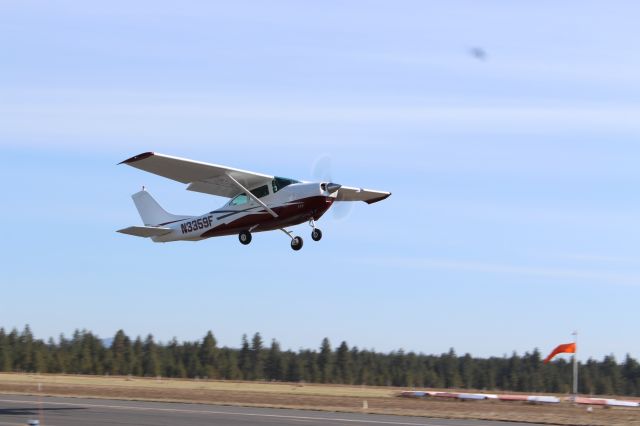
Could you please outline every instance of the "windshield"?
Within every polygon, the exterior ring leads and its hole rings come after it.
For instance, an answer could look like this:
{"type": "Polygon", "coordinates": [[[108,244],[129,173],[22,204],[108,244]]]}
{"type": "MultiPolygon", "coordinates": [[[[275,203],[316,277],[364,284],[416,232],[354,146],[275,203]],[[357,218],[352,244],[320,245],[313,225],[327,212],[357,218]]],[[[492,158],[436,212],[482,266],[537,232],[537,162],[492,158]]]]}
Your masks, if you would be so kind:
{"type": "Polygon", "coordinates": [[[229,205],[234,206],[245,204],[248,202],[248,196],[244,193],[238,195],[230,201],[229,205]]]}
{"type": "Polygon", "coordinates": [[[278,177],[275,177],[272,182],[273,192],[274,194],[285,187],[295,183],[299,183],[299,181],[291,179],[278,177]]]}

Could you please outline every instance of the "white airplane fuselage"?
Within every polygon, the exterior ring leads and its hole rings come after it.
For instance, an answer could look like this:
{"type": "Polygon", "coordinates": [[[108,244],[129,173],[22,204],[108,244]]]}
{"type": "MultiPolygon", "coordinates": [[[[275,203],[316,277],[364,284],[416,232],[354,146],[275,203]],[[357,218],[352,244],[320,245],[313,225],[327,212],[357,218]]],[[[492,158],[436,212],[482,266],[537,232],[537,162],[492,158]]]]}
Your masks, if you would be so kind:
{"type": "Polygon", "coordinates": [[[291,238],[291,248],[297,252],[303,247],[303,239],[285,228],[308,222],[312,228],[311,239],[316,242],[322,240],[322,231],[316,227],[316,221],[336,202],[364,202],[371,205],[390,197],[391,192],[347,186],[331,182],[301,182],[297,180],[152,152],[145,152],[124,160],[120,163],[188,185],[187,190],[223,197],[230,199],[223,207],[199,216],[176,215],[165,211],[144,188],[131,196],[145,226],[129,226],[116,231],[120,233],[145,238],[151,238],[154,242],[197,241],[213,237],[237,234],[240,244],[247,245],[252,241],[252,233],[273,230],[281,230],[291,238]]]}
{"type": "Polygon", "coordinates": [[[266,209],[252,198],[242,194],[235,197],[219,209],[198,216],[188,217],[167,223],[154,224],[166,228],[171,228],[171,232],[150,238],[155,242],[167,242],[184,240],[189,241],[196,241],[216,236],[235,235],[242,231],[257,232],[280,229],[309,221],[310,219],[317,220],[329,209],[335,200],[336,193],[328,193],[325,184],[317,183],[294,183],[274,192],[274,186],[267,185],[268,194],[259,198],[267,207],[277,214],[276,218],[266,209]]]}

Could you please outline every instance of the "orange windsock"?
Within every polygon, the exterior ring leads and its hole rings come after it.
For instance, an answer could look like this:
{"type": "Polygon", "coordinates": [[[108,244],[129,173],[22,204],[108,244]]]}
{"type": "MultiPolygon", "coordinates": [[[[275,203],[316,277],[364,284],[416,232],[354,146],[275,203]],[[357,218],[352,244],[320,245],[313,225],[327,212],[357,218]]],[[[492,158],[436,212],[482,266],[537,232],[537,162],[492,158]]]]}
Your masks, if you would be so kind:
{"type": "Polygon", "coordinates": [[[559,345],[545,358],[543,362],[546,364],[547,363],[553,358],[557,355],[561,353],[575,353],[576,351],[576,343],[566,343],[568,344],[563,344],[559,345]]]}

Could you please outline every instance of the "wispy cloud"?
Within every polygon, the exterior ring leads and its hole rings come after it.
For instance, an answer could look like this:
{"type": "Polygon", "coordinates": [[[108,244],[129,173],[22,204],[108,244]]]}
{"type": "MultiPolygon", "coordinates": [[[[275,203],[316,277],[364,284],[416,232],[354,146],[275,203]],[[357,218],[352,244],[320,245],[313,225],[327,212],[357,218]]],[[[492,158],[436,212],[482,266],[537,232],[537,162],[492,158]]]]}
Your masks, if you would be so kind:
{"type": "MultiPolygon", "coordinates": [[[[50,116],[59,119],[77,120],[82,118],[123,119],[133,118],[216,119],[300,121],[309,122],[356,122],[421,123],[427,126],[436,125],[471,124],[482,127],[500,125],[507,127],[541,125],[566,128],[574,126],[582,129],[608,128],[640,130],[640,122],[636,119],[640,113],[640,106],[634,105],[599,106],[561,105],[485,105],[477,104],[443,105],[427,105],[421,106],[397,104],[393,106],[387,106],[323,104],[317,105],[306,103],[248,102],[244,104],[219,102],[159,101],[151,103],[125,102],[115,103],[98,101],[66,101],[42,103],[36,100],[12,104],[7,102],[0,103],[0,113],[15,118],[45,119],[50,116]]],[[[479,127],[474,127],[469,131],[475,131],[479,127]]]]}
{"type": "Polygon", "coordinates": [[[583,262],[595,263],[604,264],[631,264],[640,266],[640,257],[620,256],[599,254],[595,253],[566,253],[560,255],[561,258],[583,262]]]}
{"type": "Polygon", "coordinates": [[[323,101],[317,104],[296,100],[273,102],[260,98],[240,101],[211,96],[210,99],[156,96],[150,99],[142,95],[123,96],[118,99],[105,94],[96,93],[80,94],[76,93],[53,95],[45,93],[20,96],[2,92],[0,96],[0,113],[4,119],[0,130],[0,145],[13,145],[16,136],[99,134],[112,136],[136,133],[148,134],[184,133],[190,130],[199,131],[229,122],[242,123],[258,122],[273,125],[301,124],[316,125],[330,124],[385,125],[411,126],[437,132],[472,134],[483,132],[502,133],[521,132],[554,134],[604,132],[611,133],[640,132],[640,107],[636,105],[579,105],[515,104],[492,101],[485,104],[469,102],[420,105],[404,103],[400,100],[386,104],[382,102],[365,104],[332,102],[323,101]]]}
{"type": "Polygon", "coordinates": [[[441,270],[487,274],[541,278],[557,281],[565,281],[572,284],[578,281],[585,281],[592,284],[611,284],[640,286],[640,273],[614,273],[582,268],[569,268],[542,266],[530,266],[496,263],[480,261],[438,258],[402,257],[386,257],[382,258],[362,258],[353,260],[362,264],[383,266],[393,268],[425,270],[441,270]]]}

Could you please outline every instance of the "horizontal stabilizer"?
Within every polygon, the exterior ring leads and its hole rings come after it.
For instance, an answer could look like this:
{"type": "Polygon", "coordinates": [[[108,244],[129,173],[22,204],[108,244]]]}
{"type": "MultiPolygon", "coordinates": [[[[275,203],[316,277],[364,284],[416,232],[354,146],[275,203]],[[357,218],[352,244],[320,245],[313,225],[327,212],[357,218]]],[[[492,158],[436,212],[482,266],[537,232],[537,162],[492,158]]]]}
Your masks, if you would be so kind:
{"type": "Polygon", "coordinates": [[[140,226],[133,226],[118,230],[117,232],[121,233],[145,238],[164,235],[172,231],[172,229],[164,227],[140,226]]]}

